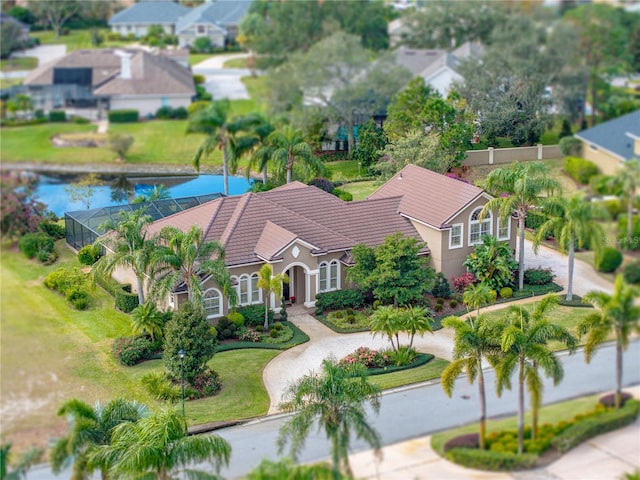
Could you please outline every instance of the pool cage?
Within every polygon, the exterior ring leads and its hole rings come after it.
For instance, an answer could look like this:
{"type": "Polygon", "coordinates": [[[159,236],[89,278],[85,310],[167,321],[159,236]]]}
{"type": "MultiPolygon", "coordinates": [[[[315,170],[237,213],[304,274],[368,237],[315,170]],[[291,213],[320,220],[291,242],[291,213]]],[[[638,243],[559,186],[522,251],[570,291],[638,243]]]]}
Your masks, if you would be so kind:
{"type": "Polygon", "coordinates": [[[106,231],[105,225],[116,224],[120,221],[120,212],[125,211],[132,212],[144,208],[146,214],[152,217],[154,221],[221,197],[222,193],[215,193],[205,195],[166,199],[130,204],[105,207],[95,209],[70,212],[65,213],[66,243],[77,250],[92,243],[106,231]]]}

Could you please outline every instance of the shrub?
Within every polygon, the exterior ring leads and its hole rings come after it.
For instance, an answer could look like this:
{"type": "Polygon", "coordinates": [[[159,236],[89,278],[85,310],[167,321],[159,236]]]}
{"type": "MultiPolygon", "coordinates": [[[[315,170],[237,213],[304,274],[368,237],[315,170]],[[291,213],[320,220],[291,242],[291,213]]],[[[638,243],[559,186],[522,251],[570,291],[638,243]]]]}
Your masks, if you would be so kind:
{"type": "Polygon", "coordinates": [[[316,187],[328,193],[332,193],[335,188],[335,184],[331,181],[325,178],[318,177],[309,181],[308,185],[316,187]]]}
{"type": "Polygon", "coordinates": [[[479,435],[476,433],[471,433],[469,434],[461,435],[453,438],[446,442],[443,447],[443,450],[445,453],[450,450],[457,447],[464,448],[479,448],[479,435]]]}
{"type": "Polygon", "coordinates": [[[528,228],[534,230],[538,229],[547,219],[546,215],[539,211],[533,210],[528,212],[525,218],[525,228],[528,228]]]}
{"type": "Polygon", "coordinates": [[[40,250],[36,255],[37,260],[46,265],[48,265],[52,264],[57,260],[58,256],[58,255],[55,251],[49,252],[48,252],[44,250],[40,250]]]}
{"type": "Polygon", "coordinates": [[[451,289],[450,285],[448,281],[442,272],[438,272],[436,276],[434,285],[430,292],[437,298],[449,297],[451,294],[451,289]]]}
{"type": "Polygon", "coordinates": [[[606,175],[602,174],[598,174],[591,177],[589,181],[589,187],[591,191],[595,194],[602,195],[620,195],[621,191],[612,183],[613,176],[606,175]]]}
{"type": "Polygon", "coordinates": [[[79,285],[74,285],[67,289],[65,293],[65,297],[68,302],[75,308],[79,310],[84,310],[88,307],[90,298],[89,293],[86,287],[79,285]]]}
{"type": "Polygon", "coordinates": [[[208,368],[207,368],[196,377],[192,385],[199,393],[199,397],[201,398],[215,395],[221,389],[221,383],[218,373],[208,368]]]}
{"type": "Polygon", "coordinates": [[[112,345],[112,351],[118,361],[123,365],[128,366],[132,366],[144,360],[152,353],[151,342],[148,337],[122,337],[115,339],[112,345]]]}
{"type": "Polygon", "coordinates": [[[511,453],[490,451],[466,448],[455,448],[448,451],[444,456],[449,460],[465,467],[486,470],[503,471],[529,469],[535,465],[536,455],[528,454],[519,455],[511,453]]]}
{"type": "MultiPolygon", "coordinates": [[[[623,212],[623,205],[619,199],[610,199],[599,202],[599,206],[600,205],[607,211],[610,218],[618,218],[619,214],[623,212]]],[[[606,218],[602,219],[606,221],[606,218]]],[[[602,216],[604,215],[599,215],[602,216]]]]}
{"type": "Polygon", "coordinates": [[[168,119],[172,118],[173,111],[172,107],[168,106],[162,106],[156,110],[155,117],[158,119],[168,119]]]}
{"type": "Polygon", "coordinates": [[[393,365],[400,366],[404,366],[409,365],[413,362],[417,355],[417,352],[413,349],[406,346],[401,346],[395,351],[391,351],[388,356],[393,365]]]}
{"type": "Polygon", "coordinates": [[[108,113],[108,118],[109,122],[114,123],[123,123],[138,122],[139,118],[139,114],[138,110],[130,109],[124,109],[120,110],[110,110],[108,113]]]}
{"type": "Polygon", "coordinates": [[[181,106],[176,108],[173,111],[173,119],[184,119],[188,118],[188,112],[186,108],[181,106]]]}
{"type": "Polygon", "coordinates": [[[348,365],[359,364],[367,368],[381,368],[390,365],[391,363],[388,355],[382,352],[365,347],[359,347],[356,351],[343,357],[338,363],[338,365],[344,366],[348,365]]]}
{"type": "Polygon", "coordinates": [[[579,183],[583,185],[588,184],[591,177],[599,173],[597,166],[592,162],[579,157],[570,157],[565,157],[565,166],[564,166],[566,173],[579,183]]]}
{"type": "Polygon", "coordinates": [[[45,277],[44,284],[47,288],[58,291],[66,296],[66,292],[72,287],[83,286],[87,284],[87,277],[78,267],[61,267],[50,273],[45,277]]]}
{"type": "Polygon", "coordinates": [[[77,257],[79,262],[83,265],[92,265],[99,259],[101,252],[99,247],[90,244],[83,247],[78,251],[77,257]]]}
{"type": "Polygon", "coordinates": [[[129,284],[122,285],[118,284],[114,291],[114,295],[116,307],[125,313],[129,313],[136,308],[139,304],[139,298],[137,293],[131,293],[131,285],[129,284]]]}
{"type": "Polygon", "coordinates": [[[526,269],[524,273],[524,283],[528,285],[546,285],[552,283],[555,275],[550,268],[545,268],[537,267],[539,268],[526,269]]]}
{"type": "Polygon", "coordinates": [[[58,240],[66,237],[66,230],[64,225],[60,225],[59,223],[47,221],[44,221],[39,224],[39,229],[48,235],[55,240],[58,240]]]}
{"type": "Polygon", "coordinates": [[[201,85],[196,85],[196,99],[200,101],[211,101],[213,97],[212,98],[212,94],[207,91],[206,88],[201,85]]]}
{"type": "Polygon", "coordinates": [[[344,201],[348,202],[353,200],[353,196],[350,192],[337,188],[335,188],[331,193],[339,198],[344,201]]]}
{"type": "Polygon", "coordinates": [[[244,318],[242,314],[236,311],[231,311],[227,316],[228,320],[234,325],[237,327],[240,327],[244,325],[244,318]]]}
{"type": "Polygon", "coordinates": [[[356,290],[347,289],[343,289],[330,292],[320,293],[316,295],[316,309],[322,312],[326,310],[336,310],[350,308],[361,308],[364,304],[364,299],[362,293],[356,290]]]}
{"type": "MultiPolygon", "coordinates": [[[[265,306],[256,304],[258,305],[250,305],[241,307],[236,310],[243,316],[245,325],[250,326],[259,326],[264,324],[265,306]]],[[[274,320],[274,313],[272,309],[269,309],[268,316],[268,322],[271,324],[274,320]]]]}
{"type": "Polygon", "coordinates": [[[454,288],[456,292],[461,293],[466,289],[468,285],[475,283],[477,279],[473,273],[468,272],[452,279],[452,283],[454,288]]]}
{"type": "Polygon", "coordinates": [[[513,292],[512,288],[508,287],[504,287],[500,290],[499,294],[501,298],[510,298],[513,296],[513,292]]]}
{"type": "Polygon", "coordinates": [[[635,261],[629,264],[624,268],[623,275],[626,282],[636,285],[640,284],[640,260],[635,261]]]}
{"type": "Polygon", "coordinates": [[[50,236],[43,232],[36,232],[34,233],[27,233],[21,237],[18,243],[18,248],[27,258],[32,259],[42,251],[48,254],[54,251],[54,241],[50,236]]]}
{"type": "Polygon", "coordinates": [[[455,299],[451,299],[449,303],[450,308],[452,308],[452,309],[457,307],[459,302],[455,299]]]}
{"type": "Polygon", "coordinates": [[[278,337],[279,333],[278,332],[275,328],[271,328],[269,332],[270,337],[274,338],[278,337]]]}
{"type": "Polygon", "coordinates": [[[224,328],[220,333],[220,337],[221,335],[222,339],[229,339],[233,337],[233,332],[228,328],[224,328]]]}
{"type": "Polygon", "coordinates": [[[273,327],[275,330],[280,331],[284,329],[284,326],[280,323],[275,323],[273,327]]]}
{"type": "Polygon", "coordinates": [[[218,319],[216,327],[220,331],[226,329],[230,325],[230,321],[227,316],[223,316],[218,319]]]}
{"type": "Polygon", "coordinates": [[[172,383],[166,372],[149,372],[141,377],[141,382],[147,392],[158,400],[173,402],[178,401],[181,397],[181,387],[172,383]]]}
{"type": "Polygon", "coordinates": [[[66,122],[66,112],[64,111],[60,111],[54,110],[49,112],[49,121],[52,122],[66,122]]]}
{"type": "Polygon", "coordinates": [[[441,312],[443,309],[443,304],[436,304],[434,307],[434,311],[437,312],[441,312]]]}
{"type": "Polygon", "coordinates": [[[196,85],[200,85],[204,83],[205,83],[206,79],[204,75],[200,74],[194,74],[193,77],[195,86],[196,85]]]}
{"type": "Polygon", "coordinates": [[[607,273],[610,272],[614,272],[621,264],[623,260],[623,256],[620,251],[613,247],[604,247],[595,253],[595,266],[598,271],[607,273]]]}
{"type": "Polygon", "coordinates": [[[558,146],[560,150],[564,156],[572,156],[574,157],[580,154],[582,142],[579,139],[572,136],[565,136],[559,140],[558,146]]]}
{"type": "Polygon", "coordinates": [[[209,101],[199,100],[201,101],[196,101],[190,104],[187,108],[188,115],[190,116],[194,114],[199,111],[209,107],[212,103],[209,101]]]}
{"type": "Polygon", "coordinates": [[[489,291],[490,303],[494,303],[496,301],[498,293],[497,292],[497,291],[492,289],[492,290],[489,291]]]}
{"type": "Polygon", "coordinates": [[[244,330],[239,330],[238,339],[242,341],[253,342],[251,343],[256,343],[260,341],[260,335],[257,331],[248,329],[242,329],[244,330]]]}
{"type": "Polygon", "coordinates": [[[444,303],[444,298],[441,297],[436,299],[436,305],[443,305],[444,303]]]}
{"type": "Polygon", "coordinates": [[[627,250],[640,250],[640,216],[636,215],[633,216],[632,237],[628,239],[627,230],[628,219],[626,215],[620,215],[618,219],[618,234],[617,236],[620,247],[627,250]]]}
{"type": "Polygon", "coordinates": [[[211,53],[213,49],[213,46],[210,38],[205,36],[206,37],[198,37],[193,43],[191,47],[191,53],[211,53]]]}
{"type": "Polygon", "coordinates": [[[88,119],[84,117],[78,116],[73,116],[72,118],[71,116],[71,121],[75,124],[89,124],[91,121],[88,119]]]}

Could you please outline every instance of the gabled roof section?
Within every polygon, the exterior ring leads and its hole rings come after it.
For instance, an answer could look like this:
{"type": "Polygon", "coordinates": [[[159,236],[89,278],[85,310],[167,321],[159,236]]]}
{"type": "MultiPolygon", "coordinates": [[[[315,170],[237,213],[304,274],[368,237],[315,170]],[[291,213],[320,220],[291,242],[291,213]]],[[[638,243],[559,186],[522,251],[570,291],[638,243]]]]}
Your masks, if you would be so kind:
{"type": "Polygon", "coordinates": [[[113,15],[109,21],[109,25],[132,24],[173,24],[177,22],[179,18],[189,13],[190,9],[181,5],[182,4],[169,0],[155,0],[151,1],[143,0],[113,15]]]}
{"type": "Polygon", "coordinates": [[[231,26],[237,26],[246,14],[252,1],[236,0],[218,0],[211,2],[206,2],[195,8],[178,20],[176,27],[176,32],[181,32],[188,28],[194,24],[209,24],[217,26],[224,30],[224,27],[231,26]]]}
{"type": "Polygon", "coordinates": [[[281,227],[270,221],[267,221],[258,241],[255,248],[256,255],[268,261],[272,261],[276,259],[278,254],[287,246],[297,239],[297,235],[281,227]]]}
{"type": "Polygon", "coordinates": [[[394,52],[397,64],[406,68],[411,72],[413,76],[422,76],[425,71],[434,64],[446,57],[447,53],[445,50],[439,49],[413,49],[403,46],[397,48],[394,52]]]}
{"type": "Polygon", "coordinates": [[[212,218],[216,217],[218,212],[222,205],[222,202],[227,198],[220,198],[209,202],[163,218],[154,222],[148,226],[148,233],[152,235],[159,233],[161,229],[167,226],[172,226],[185,232],[195,225],[199,226],[202,230],[206,232],[210,224],[212,218]]]}
{"type": "Polygon", "coordinates": [[[634,152],[634,138],[640,137],[640,110],[628,114],[617,118],[580,132],[576,133],[574,136],[585,142],[592,144],[624,161],[629,160],[637,156],[634,152]]]}
{"type": "Polygon", "coordinates": [[[449,218],[462,209],[482,194],[483,190],[477,187],[414,165],[408,165],[367,198],[378,199],[392,197],[402,197],[397,210],[401,214],[431,226],[438,228],[445,227],[449,218]]]}

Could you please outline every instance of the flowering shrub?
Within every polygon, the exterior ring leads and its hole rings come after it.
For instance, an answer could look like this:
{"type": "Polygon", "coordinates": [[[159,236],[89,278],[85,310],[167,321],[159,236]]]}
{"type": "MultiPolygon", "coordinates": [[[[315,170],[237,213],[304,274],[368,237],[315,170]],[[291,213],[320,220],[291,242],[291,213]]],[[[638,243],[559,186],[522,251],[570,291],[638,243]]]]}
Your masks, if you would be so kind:
{"type": "Polygon", "coordinates": [[[152,344],[147,337],[125,337],[121,338],[116,338],[112,345],[112,351],[118,361],[123,365],[128,366],[132,366],[146,359],[152,352],[152,344]]]}
{"type": "Polygon", "coordinates": [[[470,272],[467,272],[457,277],[453,277],[452,284],[455,290],[460,293],[464,291],[469,284],[474,284],[477,280],[474,274],[470,272]]]}
{"type": "Polygon", "coordinates": [[[196,377],[192,387],[199,392],[199,398],[211,396],[215,395],[221,389],[221,384],[218,373],[208,368],[196,377]]]}
{"type": "Polygon", "coordinates": [[[259,333],[254,330],[248,329],[238,330],[238,339],[241,341],[255,342],[253,343],[259,342],[261,337],[259,333]]]}
{"type": "Polygon", "coordinates": [[[354,352],[346,356],[339,361],[338,365],[343,366],[352,365],[358,363],[363,365],[367,368],[379,368],[390,365],[392,363],[387,354],[373,350],[367,347],[360,347],[354,352]]]}

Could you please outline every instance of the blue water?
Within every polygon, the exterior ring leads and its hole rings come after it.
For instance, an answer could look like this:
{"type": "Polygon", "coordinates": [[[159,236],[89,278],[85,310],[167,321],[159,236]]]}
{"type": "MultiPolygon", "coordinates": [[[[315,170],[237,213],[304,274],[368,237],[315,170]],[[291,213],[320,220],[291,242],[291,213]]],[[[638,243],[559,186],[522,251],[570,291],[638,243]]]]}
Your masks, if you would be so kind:
{"type": "MultiPolygon", "coordinates": [[[[70,180],[51,176],[40,175],[38,185],[35,191],[35,197],[42,202],[59,217],[63,217],[65,212],[97,208],[130,203],[136,196],[143,195],[152,190],[156,185],[164,185],[163,181],[175,184],[176,177],[159,177],[142,179],[138,180],[132,177],[128,177],[129,183],[126,189],[119,189],[114,185],[114,181],[105,181],[103,185],[91,186],[87,187],[86,194],[79,199],[72,200],[69,190],[70,180]]],[[[201,175],[178,184],[167,187],[170,198],[177,198],[223,192],[223,175],[201,175]]],[[[236,195],[244,193],[249,189],[250,183],[247,179],[240,177],[229,177],[229,195],[236,195]]],[[[80,190],[76,188],[76,193],[80,190]]]]}

